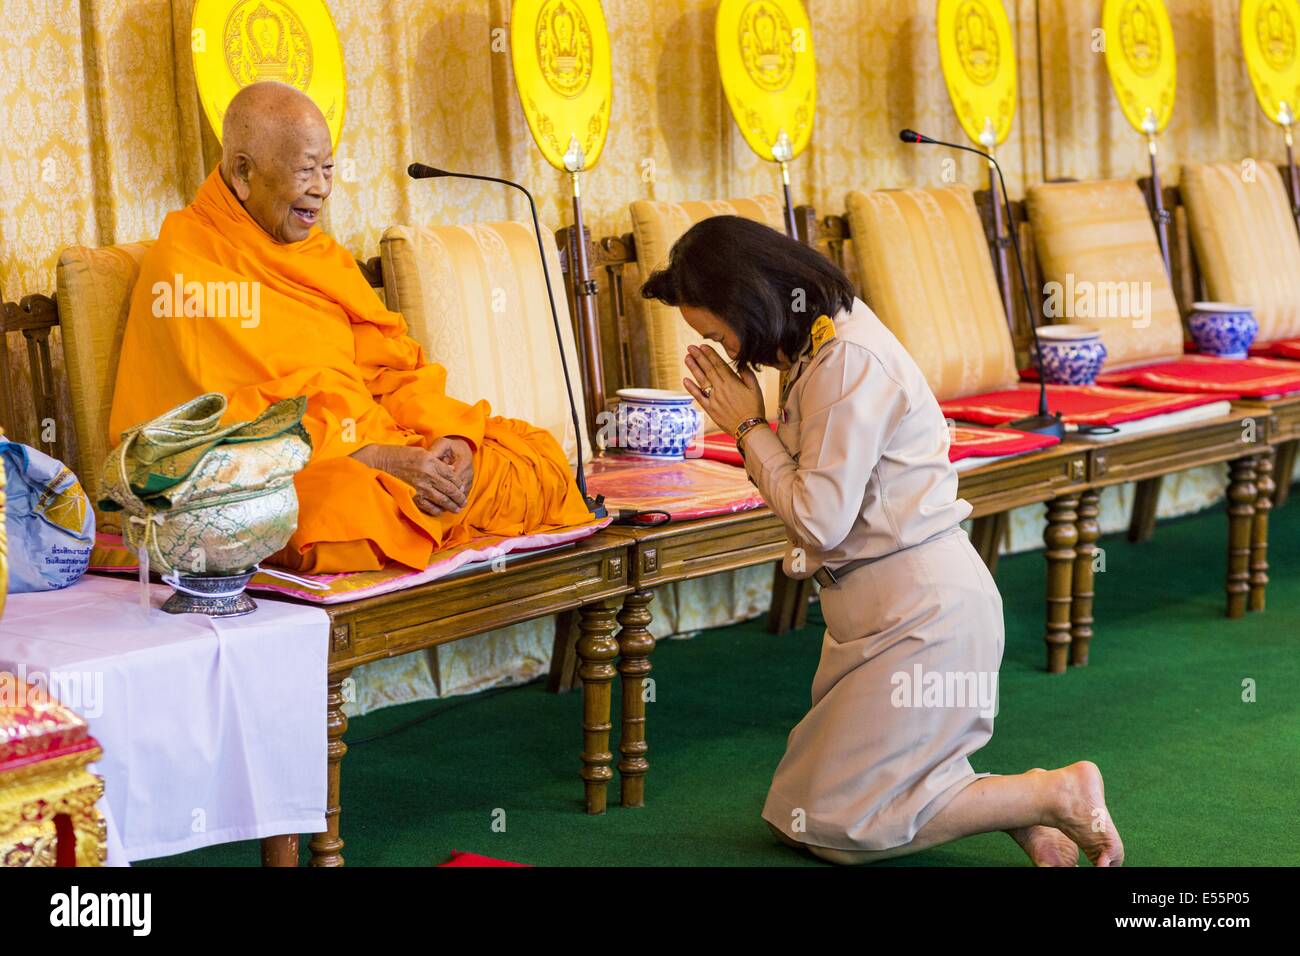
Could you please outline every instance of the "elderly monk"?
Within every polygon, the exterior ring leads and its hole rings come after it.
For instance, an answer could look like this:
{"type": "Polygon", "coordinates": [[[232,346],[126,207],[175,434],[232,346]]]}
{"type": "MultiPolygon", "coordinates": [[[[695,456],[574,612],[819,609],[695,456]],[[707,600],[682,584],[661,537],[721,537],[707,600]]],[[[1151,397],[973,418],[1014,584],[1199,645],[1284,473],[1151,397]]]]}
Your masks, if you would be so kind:
{"type": "Polygon", "coordinates": [[[426,358],[400,315],[385,309],[347,251],[320,230],[318,222],[331,189],[334,164],[327,122],[311,100],[290,86],[264,82],[245,87],[233,98],[225,116],[222,160],[189,207],[167,216],[157,241],[146,254],[133,295],[119,363],[110,423],[113,444],[123,431],[206,391],[228,396],[227,421],[250,420],[274,402],[294,395],[308,397],[305,425],[313,440],[312,460],[296,479],[300,512],[298,530],[275,562],[308,573],[372,570],[392,561],[422,570],[434,551],[463,543],[481,533],[515,536],[586,523],[592,519],[554,437],[522,421],[493,416],[486,400],[469,405],[445,395],[446,370],[426,358]]]}

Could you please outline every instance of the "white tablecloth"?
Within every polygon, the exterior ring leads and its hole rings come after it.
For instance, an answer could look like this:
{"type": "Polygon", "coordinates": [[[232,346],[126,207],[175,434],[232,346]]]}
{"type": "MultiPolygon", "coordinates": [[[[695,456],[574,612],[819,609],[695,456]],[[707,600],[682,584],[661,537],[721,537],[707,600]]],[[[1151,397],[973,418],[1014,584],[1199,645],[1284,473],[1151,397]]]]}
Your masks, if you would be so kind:
{"type": "Polygon", "coordinates": [[[84,718],[105,752],[93,769],[105,780],[110,865],[178,853],[214,844],[279,834],[323,831],[326,796],[326,686],[329,619],[323,610],[256,597],[258,611],[241,618],[214,620],[198,615],[170,615],[158,609],[171,590],[158,585],[151,588],[152,611],[146,616],[140,605],[138,583],[91,575],[63,591],[11,595],[0,623],[0,667],[41,683],[84,718]]]}

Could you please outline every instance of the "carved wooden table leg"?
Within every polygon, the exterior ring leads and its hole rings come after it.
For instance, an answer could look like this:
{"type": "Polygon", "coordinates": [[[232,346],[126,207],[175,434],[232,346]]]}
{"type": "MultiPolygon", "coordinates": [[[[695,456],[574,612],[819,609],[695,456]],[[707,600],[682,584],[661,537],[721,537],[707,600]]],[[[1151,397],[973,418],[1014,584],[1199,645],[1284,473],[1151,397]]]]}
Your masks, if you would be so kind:
{"type": "Polygon", "coordinates": [[[261,861],[263,867],[298,867],[299,835],[294,833],[289,835],[280,835],[263,838],[261,842],[261,861]]]}
{"type": "Polygon", "coordinates": [[[618,666],[622,688],[622,714],[619,769],[621,781],[621,804],[626,807],[640,807],[644,805],[645,776],[648,770],[646,755],[648,748],[645,731],[646,716],[645,681],[651,670],[650,656],[655,647],[655,640],[649,629],[652,618],[649,605],[654,596],[652,590],[642,589],[627,595],[618,617],[621,628],[618,637],[620,657],[618,666]]]}
{"type": "Polygon", "coordinates": [[[607,785],[613,776],[610,746],[611,716],[611,685],[616,673],[613,662],[619,649],[613,635],[615,611],[606,601],[581,607],[579,623],[580,637],[577,646],[579,662],[578,676],[582,683],[583,713],[582,721],[583,741],[581,778],[584,782],[586,812],[590,814],[605,813],[607,801],[607,785]]]}
{"type": "Polygon", "coordinates": [[[1227,616],[1232,619],[1244,616],[1250,585],[1250,569],[1252,528],[1257,497],[1255,456],[1248,456],[1230,462],[1230,478],[1227,491],[1229,526],[1228,569],[1226,589],[1227,593],[1227,616]]]}
{"type": "Polygon", "coordinates": [[[1048,673],[1058,674],[1066,672],[1070,643],[1072,594],[1075,548],[1078,538],[1076,525],[1079,496],[1075,494],[1060,497],[1049,502],[1047,508],[1047,523],[1044,534],[1046,546],[1047,574],[1047,619],[1046,636],[1048,673]]]}
{"type": "Polygon", "coordinates": [[[580,635],[578,627],[579,615],[575,609],[560,613],[556,618],[556,629],[547,688],[550,693],[568,693],[576,686],[578,661],[576,646],[580,635]]]}
{"type": "Polygon", "coordinates": [[[791,630],[801,630],[807,626],[808,611],[814,592],[814,582],[812,577],[796,581],[797,585],[795,599],[795,615],[791,626],[791,630]]]}
{"type": "Polygon", "coordinates": [[[1090,489],[1081,494],[1076,525],[1077,531],[1077,543],[1073,571],[1071,623],[1071,648],[1070,663],[1074,666],[1087,666],[1093,632],[1094,614],[1096,541],[1100,538],[1100,525],[1098,521],[1100,490],[1090,489]]]}
{"type": "Polygon", "coordinates": [[[348,725],[347,717],[343,710],[344,699],[343,686],[351,671],[329,674],[327,694],[326,726],[328,738],[327,757],[327,784],[326,831],[312,835],[310,842],[311,866],[330,867],[342,866],[344,861],[341,853],[344,843],[340,835],[341,795],[341,762],[348,749],[343,739],[348,725]]]}
{"type": "Polygon", "coordinates": [[[1009,512],[1001,512],[975,519],[972,525],[971,541],[991,574],[995,575],[1000,555],[1000,548],[1009,520],[1009,512]]]}
{"type": "Polygon", "coordinates": [[[1252,526],[1250,572],[1250,589],[1248,606],[1250,611],[1264,611],[1266,590],[1269,581],[1268,570],[1269,521],[1276,489],[1274,478],[1274,450],[1269,448],[1256,457],[1256,477],[1257,495],[1252,526]]]}
{"type": "Polygon", "coordinates": [[[1275,482],[1276,490],[1273,503],[1275,508],[1282,508],[1288,500],[1297,458],[1297,453],[1300,449],[1300,440],[1292,440],[1283,443],[1276,448],[1275,482]]]}
{"type": "Polygon", "coordinates": [[[794,580],[784,573],[781,563],[776,562],[773,581],[771,608],[769,612],[768,629],[770,633],[781,635],[806,626],[808,605],[812,592],[812,580],[794,580]]]}
{"type": "Polygon", "coordinates": [[[1128,536],[1131,542],[1139,543],[1149,541],[1153,536],[1157,518],[1160,493],[1164,476],[1156,476],[1136,483],[1128,536]]]}

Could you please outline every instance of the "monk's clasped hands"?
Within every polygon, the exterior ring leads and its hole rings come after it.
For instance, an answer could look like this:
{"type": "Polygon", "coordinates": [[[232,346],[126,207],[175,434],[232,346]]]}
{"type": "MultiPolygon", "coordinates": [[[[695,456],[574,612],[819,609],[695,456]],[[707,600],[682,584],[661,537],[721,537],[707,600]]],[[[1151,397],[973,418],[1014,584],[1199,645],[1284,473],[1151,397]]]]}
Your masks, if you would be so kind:
{"type": "Polygon", "coordinates": [[[451,466],[456,480],[467,497],[473,482],[473,452],[469,443],[464,439],[455,437],[445,437],[435,441],[430,447],[429,452],[442,462],[451,466]]]}
{"type": "Polygon", "coordinates": [[[473,478],[472,452],[468,443],[459,438],[441,438],[428,449],[416,446],[368,445],[351,456],[372,468],[391,475],[412,486],[416,493],[414,502],[420,510],[432,516],[459,511],[466,505],[473,478]]]}
{"type": "Polygon", "coordinates": [[[683,385],[713,422],[728,433],[734,435],[741,424],[750,418],[765,417],[764,399],[757,378],[750,369],[738,375],[713,348],[702,346],[689,346],[684,362],[694,379],[683,379],[683,385]]]}

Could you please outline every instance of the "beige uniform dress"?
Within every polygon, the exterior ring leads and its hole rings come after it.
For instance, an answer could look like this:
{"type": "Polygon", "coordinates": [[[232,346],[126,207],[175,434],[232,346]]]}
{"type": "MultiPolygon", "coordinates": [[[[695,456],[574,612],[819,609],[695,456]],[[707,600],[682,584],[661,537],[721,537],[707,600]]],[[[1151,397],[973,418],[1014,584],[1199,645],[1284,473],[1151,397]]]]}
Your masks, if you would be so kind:
{"type": "Polygon", "coordinates": [[[820,592],[826,629],[809,712],[790,734],[763,810],[763,818],[800,843],[843,850],[884,850],[908,844],[928,821],[977,777],[967,759],[992,736],[996,681],[1004,644],[1002,601],[995,583],[960,525],[972,508],[957,496],[957,476],[948,459],[949,437],[946,421],[922,373],[898,341],[864,303],[856,300],[853,309],[817,323],[812,340],[787,374],[779,429],[755,428],[742,441],[746,470],[790,535],[784,569],[795,578],[869,559],[820,592]]]}

